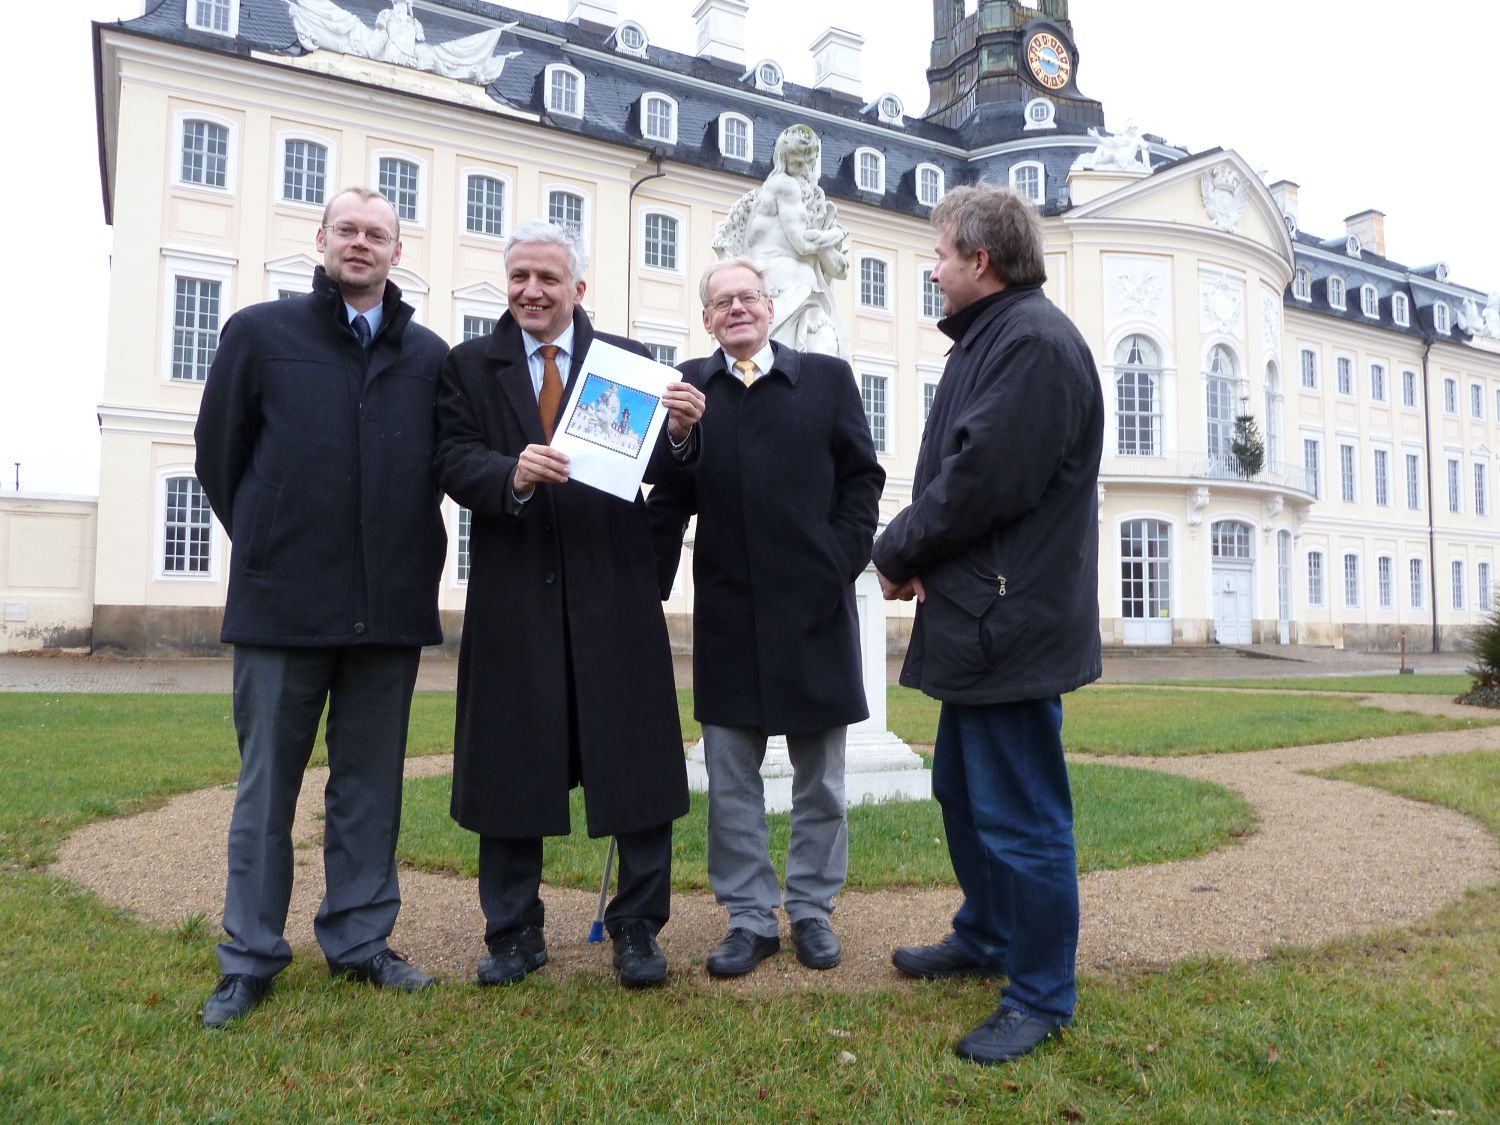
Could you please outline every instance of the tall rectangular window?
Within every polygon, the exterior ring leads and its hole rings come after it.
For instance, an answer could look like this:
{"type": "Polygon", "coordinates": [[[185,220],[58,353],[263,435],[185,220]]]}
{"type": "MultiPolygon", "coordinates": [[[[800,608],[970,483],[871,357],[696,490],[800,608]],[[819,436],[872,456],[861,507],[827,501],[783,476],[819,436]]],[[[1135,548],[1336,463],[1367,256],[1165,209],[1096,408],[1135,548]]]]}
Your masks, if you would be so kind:
{"type": "Polygon", "coordinates": [[[939,385],[935,382],[924,382],[922,386],[923,410],[923,420],[924,426],[929,418],[939,385]]]}
{"type": "Polygon", "coordinates": [[[201,120],[185,120],[183,124],[181,151],[181,178],[183,182],[218,188],[227,187],[228,147],[228,130],[221,125],[201,120]]]}
{"type": "Polygon", "coordinates": [[[1313,350],[1304,348],[1300,352],[1301,385],[1306,388],[1314,389],[1318,386],[1317,373],[1317,356],[1313,350]]]}
{"type": "Polygon", "coordinates": [[[283,167],[283,198],[288,201],[322,205],[326,200],[328,150],[324,145],[302,140],[288,140],[285,145],[283,167]]]}
{"type": "Polygon", "coordinates": [[[1344,606],[1354,608],[1360,606],[1360,591],[1359,558],[1354,554],[1345,554],[1343,558],[1344,584],[1344,606]]]}
{"type": "Polygon", "coordinates": [[[1477,419],[1483,417],[1483,388],[1478,384],[1470,384],[1471,416],[1477,419]]]}
{"type": "Polygon", "coordinates": [[[1452,609],[1463,609],[1465,604],[1464,591],[1464,563],[1460,560],[1452,560],[1451,565],[1451,583],[1452,609]]]}
{"type": "Polygon", "coordinates": [[[1421,480],[1419,455],[1409,453],[1405,455],[1407,505],[1410,510],[1419,510],[1421,506],[1421,480]]]}
{"type": "Polygon", "coordinates": [[[1377,559],[1378,596],[1380,608],[1391,608],[1393,604],[1392,573],[1392,559],[1387,556],[1382,556],[1377,559]]]}
{"type": "Polygon", "coordinates": [[[491,177],[472,175],[467,179],[466,228],[469,232],[494,236],[502,235],[504,228],[505,184],[501,181],[491,177]]]}
{"type": "Polygon", "coordinates": [[[1402,370],[1403,405],[1407,407],[1417,407],[1417,373],[1412,370],[1402,370]]]}
{"type": "Polygon", "coordinates": [[[1462,511],[1461,499],[1460,462],[1456,459],[1449,458],[1447,462],[1448,507],[1449,513],[1458,513],[1462,511]]]}
{"type": "Polygon", "coordinates": [[[1310,551],[1307,556],[1308,573],[1307,578],[1307,601],[1310,606],[1322,606],[1324,602],[1324,590],[1323,557],[1322,553],[1317,551],[1310,551]]]}
{"type": "Polygon", "coordinates": [[[1491,565],[1487,562],[1478,562],[1476,570],[1476,593],[1477,603],[1480,610],[1489,611],[1492,607],[1492,597],[1493,593],[1491,577],[1491,565]]]}
{"type": "Polygon", "coordinates": [[[205,381],[217,349],[220,321],[221,281],[178,276],[175,281],[173,344],[171,379],[200,382],[205,381]]]}
{"type": "Polygon", "coordinates": [[[648,138],[659,140],[675,144],[675,115],[673,103],[664,97],[656,96],[647,96],[645,103],[644,135],[648,138]]]}
{"type": "Polygon", "coordinates": [[[419,214],[419,183],[420,171],[418,165],[413,162],[395,158],[381,158],[378,165],[378,189],[391,202],[401,222],[416,222],[419,214]]]}
{"type": "Polygon", "coordinates": [[[558,67],[551,69],[548,91],[548,108],[554,112],[576,117],[581,116],[580,79],[576,73],[558,67]]]}
{"type": "Polygon", "coordinates": [[[1320,498],[1320,453],[1319,442],[1315,439],[1304,439],[1304,458],[1305,484],[1306,490],[1316,498],[1320,498]]]}
{"type": "Polygon", "coordinates": [[[1374,498],[1377,506],[1389,506],[1389,452],[1383,449],[1375,449],[1374,454],[1374,498]]]}
{"type": "Polygon", "coordinates": [[[576,194],[564,191],[552,191],[548,198],[548,218],[551,223],[571,232],[577,237],[581,237],[583,222],[583,198],[576,194]]]}
{"type": "Polygon", "coordinates": [[[922,316],[931,319],[940,319],[943,314],[943,301],[941,289],[932,279],[932,269],[924,269],[922,273],[922,316]]]}
{"type": "Polygon", "coordinates": [[[674,218],[659,214],[646,214],[645,219],[645,238],[644,261],[647,266],[671,270],[678,269],[678,221],[674,218]]]}
{"type": "Polygon", "coordinates": [[[1443,382],[1444,406],[1445,413],[1458,414],[1457,385],[1455,378],[1445,378],[1443,382]]]}
{"type": "Polygon", "coordinates": [[[1425,582],[1423,561],[1419,558],[1411,558],[1409,562],[1409,588],[1410,602],[1413,609],[1419,609],[1423,607],[1425,594],[1425,582]]]}
{"type": "Polygon", "coordinates": [[[721,121],[722,155],[728,158],[746,160],[750,159],[749,140],[749,125],[744,119],[736,117],[726,117],[721,121]]]}
{"type": "Polygon", "coordinates": [[[489,335],[493,330],[497,322],[496,318],[475,316],[466,314],[463,318],[462,327],[462,340],[466,341],[489,335]]]}
{"type": "Polygon", "coordinates": [[[211,511],[204,489],[195,477],[171,477],[166,481],[164,521],[162,572],[172,574],[208,574],[210,570],[211,511]]]}
{"type": "Polygon", "coordinates": [[[1336,360],[1336,384],[1338,393],[1344,395],[1353,395],[1352,361],[1349,357],[1339,356],[1336,360]]]}
{"type": "Polygon", "coordinates": [[[926,206],[934,206],[940,199],[942,195],[942,172],[935,167],[923,166],[918,168],[917,183],[917,193],[919,202],[926,206]]]}
{"type": "Polygon", "coordinates": [[[1473,513],[1480,516],[1486,515],[1487,499],[1487,465],[1481,461],[1476,461],[1473,466],[1474,471],[1473,482],[1473,513]]]}
{"type": "Polygon", "coordinates": [[[1346,444],[1340,444],[1340,453],[1341,498],[1346,503],[1354,503],[1356,496],[1356,483],[1355,450],[1354,446],[1346,444]]]}
{"type": "Polygon", "coordinates": [[[458,529],[456,549],[456,580],[462,584],[469,582],[471,566],[472,513],[470,509],[460,506],[458,510],[458,529]]]}
{"type": "Polygon", "coordinates": [[[1372,400],[1379,402],[1385,402],[1387,397],[1386,376],[1386,368],[1381,364],[1370,364],[1371,394],[1372,400]]]}
{"type": "Polygon", "coordinates": [[[860,304],[867,307],[887,308],[887,265],[883,260],[866,257],[860,259],[860,304]]]}
{"type": "Polygon", "coordinates": [[[887,381],[884,376],[861,374],[861,395],[875,449],[879,452],[887,452],[887,395],[887,381]]]}

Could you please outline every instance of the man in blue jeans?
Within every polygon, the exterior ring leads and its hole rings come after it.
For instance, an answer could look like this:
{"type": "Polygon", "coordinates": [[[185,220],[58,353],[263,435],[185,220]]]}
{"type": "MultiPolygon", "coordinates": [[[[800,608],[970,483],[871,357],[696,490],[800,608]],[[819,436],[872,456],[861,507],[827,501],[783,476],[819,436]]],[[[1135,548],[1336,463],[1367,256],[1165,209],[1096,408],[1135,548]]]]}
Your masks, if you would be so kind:
{"type": "Polygon", "coordinates": [[[936,945],[898,948],[892,958],[898,970],[921,979],[975,974],[1008,978],[997,1011],[956,1046],[960,1057],[993,1064],[1023,1056],[1072,1020],[1074,1010],[1078,893],[1071,800],[1061,741],[1062,695],[1099,677],[1101,665],[1097,594],[1097,484],[1103,433],[1103,395],[1090,351],[1075,327],[1041,292],[1045,276],[1041,224],[1034,207],[1008,189],[982,185],[950,191],[932,213],[938,262],[931,276],[944,295],[944,318],[938,325],[954,342],[932,406],[914,476],[912,500],[874,544],[873,556],[886,598],[919,602],[901,681],[942,701],[933,766],[933,791],[942,808],[950,855],[964,898],[949,935],[936,945]]]}

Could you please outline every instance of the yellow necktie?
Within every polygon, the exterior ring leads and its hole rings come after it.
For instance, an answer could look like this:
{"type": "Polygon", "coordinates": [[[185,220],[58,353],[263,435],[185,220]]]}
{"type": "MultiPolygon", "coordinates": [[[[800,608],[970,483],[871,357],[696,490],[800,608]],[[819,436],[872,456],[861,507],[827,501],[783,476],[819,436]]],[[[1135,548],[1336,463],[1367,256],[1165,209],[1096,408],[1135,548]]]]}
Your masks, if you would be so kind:
{"type": "Polygon", "coordinates": [[[538,399],[541,424],[546,441],[550,443],[552,436],[554,421],[561,403],[563,388],[559,370],[555,361],[560,348],[555,345],[543,345],[537,349],[544,359],[543,379],[538,399]]]}
{"type": "Polygon", "coordinates": [[[733,366],[740,375],[747,388],[756,378],[756,365],[752,360],[746,359],[735,360],[733,366]]]}

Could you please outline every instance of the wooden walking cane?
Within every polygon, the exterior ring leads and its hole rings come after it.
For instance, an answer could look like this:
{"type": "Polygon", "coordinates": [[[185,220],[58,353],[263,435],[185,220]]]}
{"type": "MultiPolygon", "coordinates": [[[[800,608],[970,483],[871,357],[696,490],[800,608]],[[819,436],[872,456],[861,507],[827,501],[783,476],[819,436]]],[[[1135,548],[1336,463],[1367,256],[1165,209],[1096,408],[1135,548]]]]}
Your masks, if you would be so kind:
{"type": "Polygon", "coordinates": [[[599,895],[596,916],[590,928],[587,939],[589,943],[602,943],[605,937],[604,918],[609,885],[615,853],[616,841],[613,835],[609,841],[599,895]]]}

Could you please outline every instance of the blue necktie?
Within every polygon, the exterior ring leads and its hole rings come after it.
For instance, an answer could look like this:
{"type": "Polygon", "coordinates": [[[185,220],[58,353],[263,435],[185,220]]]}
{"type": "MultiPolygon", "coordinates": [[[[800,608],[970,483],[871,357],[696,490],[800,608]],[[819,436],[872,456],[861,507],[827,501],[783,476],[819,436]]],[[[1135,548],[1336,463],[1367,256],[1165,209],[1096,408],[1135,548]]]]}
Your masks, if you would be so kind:
{"type": "Polygon", "coordinates": [[[351,321],[351,326],[362,347],[368,347],[372,338],[372,334],[370,326],[363,314],[359,314],[351,321]]]}

